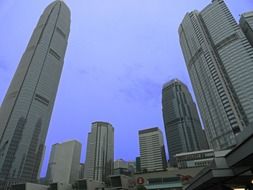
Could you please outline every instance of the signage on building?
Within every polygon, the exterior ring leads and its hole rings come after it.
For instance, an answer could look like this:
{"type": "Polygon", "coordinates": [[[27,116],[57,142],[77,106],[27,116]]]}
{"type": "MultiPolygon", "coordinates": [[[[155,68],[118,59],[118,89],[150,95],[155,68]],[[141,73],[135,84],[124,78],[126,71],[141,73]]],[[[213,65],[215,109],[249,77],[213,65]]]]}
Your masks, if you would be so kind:
{"type": "Polygon", "coordinates": [[[141,184],[139,185],[144,184],[145,180],[143,177],[138,177],[137,180],[137,184],[141,184]]]}

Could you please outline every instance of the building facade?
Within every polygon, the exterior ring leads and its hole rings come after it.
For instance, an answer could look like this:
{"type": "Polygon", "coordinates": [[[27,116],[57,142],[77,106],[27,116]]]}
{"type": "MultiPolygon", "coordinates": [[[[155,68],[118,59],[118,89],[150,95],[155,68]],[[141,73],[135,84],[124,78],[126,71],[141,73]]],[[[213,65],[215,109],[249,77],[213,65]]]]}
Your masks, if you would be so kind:
{"type": "Polygon", "coordinates": [[[48,190],[48,186],[40,184],[26,183],[22,184],[17,184],[12,186],[12,190],[48,190]]]}
{"type": "Polygon", "coordinates": [[[152,128],[141,130],[139,132],[139,138],[140,154],[140,158],[141,168],[142,172],[157,171],[166,170],[167,166],[167,162],[165,152],[163,138],[161,130],[157,127],[153,128],[152,128]]]}
{"type": "Polygon", "coordinates": [[[253,121],[253,107],[251,102],[253,97],[253,68],[253,49],[227,7],[223,0],[214,0],[200,12],[194,11],[186,14],[179,28],[180,43],[196,97],[202,118],[205,127],[209,145],[216,150],[220,150],[227,149],[236,145],[236,135],[240,133],[247,126],[253,121]]]}
{"type": "Polygon", "coordinates": [[[79,179],[83,179],[84,177],[85,168],[85,164],[84,163],[80,163],[79,172],[79,179]]]}
{"type": "Polygon", "coordinates": [[[114,170],[113,174],[116,175],[131,175],[135,173],[136,167],[135,161],[126,161],[122,159],[119,159],[114,161],[114,170]]]}
{"type": "Polygon", "coordinates": [[[179,153],[195,151],[205,149],[209,147],[206,143],[206,137],[202,129],[196,106],[188,89],[186,85],[177,79],[174,79],[164,84],[162,91],[162,105],[163,117],[166,134],[169,155],[170,155],[170,166],[176,166],[176,162],[175,155],[179,153]]]}
{"type": "Polygon", "coordinates": [[[128,171],[129,171],[131,175],[135,173],[136,171],[136,161],[128,161],[128,171]]]}
{"type": "Polygon", "coordinates": [[[123,168],[128,169],[128,162],[122,159],[117,159],[119,160],[115,160],[114,163],[114,169],[123,168]]]}
{"type": "Polygon", "coordinates": [[[104,122],[93,122],[91,131],[88,135],[87,150],[86,154],[85,171],[85,178],[90,179],[97,181],[103,181],[105,182],[108,176],[112,174],[113,174],[114,152],[114,129],[110,123],[104,122]]]}
{"type": "Polygon", "coordinates": [[[214,150],[212,149],[207,149],[209,150],[204,150],[189,152],[184,153],[176,154],[177,166],[179,169],[188,168],[205,167],[209,165],[213,160],[215,156],[214,150]]]}
{"type": "Polygon", "coordinates": [[[252,11],[250,12],[249,12],[241,14],[241,17],[239,22],[240,24],[240,26],[246,37],[250,43],[253,48],[253,11],[252,11]]]}
{"type": "Polygon", "coordinates": [[[47,175],[47,179],[48,183],[60,183],[71,184],[77,180],[79,179],[80,164],[81,148],[81,143],[75,140],[71,141],[68,141],[60,144],[58,143],[53,145],[51,150],[50,159],[48,164],[47,175]]]}
{"type": "Polygon", "coordinates": [[[137,157],[136,158],[136,173],[140,173],[141,171],[141,163],[140,156],[139,156],[137,157]]]}
{"type": "Polygon", "coordinates": [[[29,182],[36,181],[38,175],[46,137],[58,86],[64,61],[64,57],[67,45],[70,28],[70,10],[63,1],[55,1],[46,8],[39,21],[34,31],[26,49],[22,57],[19,65],[2,104],[0,112],[0,180],[4,186],[10,183],[29,182]]]}

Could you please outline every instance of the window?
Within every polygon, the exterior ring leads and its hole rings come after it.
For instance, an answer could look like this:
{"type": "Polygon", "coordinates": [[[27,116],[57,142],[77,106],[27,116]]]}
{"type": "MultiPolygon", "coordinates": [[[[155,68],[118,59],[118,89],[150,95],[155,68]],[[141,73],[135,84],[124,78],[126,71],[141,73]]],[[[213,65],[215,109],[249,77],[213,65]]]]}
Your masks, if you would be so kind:
{"type": "Polygon", "coordinates": [[[47,106],[49,105],[49,100],[42,96],[38,94],[35,95],[35,100],[36,100],[43,104],[47,106]]]}
{"type": "Polygon", "coordinates": [[[49,53],[53,56],[58,60],[62,59],[61,58],[58,53],[51,48],[50,49],[49,53]]]}
{"type": "Polygon", "coordinates": [[[66,39],[66,34],[60,29],[62,28],[57,27],[56,31],[65,39],[66,39]]]}

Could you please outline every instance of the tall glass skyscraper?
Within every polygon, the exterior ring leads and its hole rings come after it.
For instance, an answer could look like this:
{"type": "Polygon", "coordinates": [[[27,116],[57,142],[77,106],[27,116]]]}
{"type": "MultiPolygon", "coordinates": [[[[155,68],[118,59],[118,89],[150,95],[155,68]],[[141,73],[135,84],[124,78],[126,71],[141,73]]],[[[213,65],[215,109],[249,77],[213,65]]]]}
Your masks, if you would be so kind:
{"type": "Polygon", "coordinates": [[[109,175],[113,174],[114,154],[114,129],[110,123],[104,122],[93,122],[91,131],[88,135],[88,139],[86,152],[85,171],[84,177],[88,179],[91,179],[97,181],[105,182],[108,175],[109,175]]]}
{"type": "Polygon", "coordinates": [[[248,125],[253,121],[253,105],[252,101],[253,97],[253,50],[245,36],[225,4],[223,0],[214,0],[200,12],[194,11],[186,14],[179,28],[179,34],[181,47],[183,52],[187,67],[192,83],[202,118],[206,131],[209,143],[217,150],[226,149],[236,145],[236,140],[235,136],[243,130],[248,125]]]}
{"type": "Polygon", "coordinates": [[[240,22],[238,23],[240,23],[240,27],[241,27],[246,37],[249,41],[252,47],[253,47],[253,11],[252,11],[245,13],[241,14],[240,22]]]}
{"type": "Polygon", "coordinates": [[[13,183],[37,181],[38,171],[40,167],[42,154],[51,116],[58,86],[64,61],[64,57],[67,45],[70,28],[70,10],[63,1],[57,0],[49,5],[41,16],[24,53],[2,104],[0,112],[0,179],[2,186],[0,189],[4,189],[6,185],[13,183]]]}
{"type": "Polygon", "coordinates": [[[170,155],[170,163],[172,166],[176,166],[176,162],[175,155],[181,153],[195,151],[209,148],[205,139],[206,137],[202,129],[199,117],[197,111],[196,106],[188,89],[186,85],[177,79],[174,79],[164,84],[162,91],[162,105],[163,117],[166,135],[169,155],[170,155]]]}

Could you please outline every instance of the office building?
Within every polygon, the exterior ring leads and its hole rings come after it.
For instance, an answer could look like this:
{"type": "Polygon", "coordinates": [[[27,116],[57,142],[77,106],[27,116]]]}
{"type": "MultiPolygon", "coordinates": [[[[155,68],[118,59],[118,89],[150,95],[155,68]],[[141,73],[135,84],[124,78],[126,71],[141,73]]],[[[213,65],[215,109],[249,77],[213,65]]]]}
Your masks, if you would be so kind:
{"type": "Polygon", "coordinates": [[[177,167],[180,169],[187,168],[204,167],[208,166],[214,159],[215,155],[214,150],[212,149],[207,149],[209,150],[204,150],[189,152],[184,153],[176,154],[177,167]]]}
{"type": "Polygon", "coordinates": [[[160,189],[175,190],[180,190],[184,189],[193,177],[197,176],[199,172],[203,169],[203,167],[193,168],[189,168],[179,169],[175,167],[170,167],[165,171],[152,172],[144,173],[139,173],[134,175],[134,180],[138,186],[138,184],[143,184],[146,188],[147,189],[152,189],[156,190],[160,189]]]}
{"type": "Polygon", "coordinates": [[[246,37],[250,43],[253,48],[253,11],[252,11],[250,12],[249,12],[241,14],[241,17],[239,22],[240,24],[240,26],[246,37]]]}
{"type": "Polygon", "coordinates": [[[114,129],[110,123],[104,122],[93,122],[91,131],[88,135],[88,139],[86,152],[85,173],[85,178],[94,180],[95,181],[101,181],[105,182],[107,177],[112,174],[113,174],[114,152],[114,129]]]}
{"type": "Polygon", "coordinates": [[[248,126],[245,130],[240,133],[237,137],[238,142],[236,147],[230,150],[219,151],[215,151],[215,155],[214,159],[212,163],[209,167],[205,167],[200,173],[191,180],[189,185],[184,189],[189,190],[193,190],[206,189],[210,190],[225,189],[252,189],[252,175],[251,171],[253,166],[252,158],[253,160],[253,149],[251,148],[253,143],[253,128],[248,126]]]}
{"type": "MultiPolygon", "coordinates": [[[[104,182],[96,181],[89,179],[79,179],[81,180],[77,180],[73,185],[72,183],[72,189],[70,190],[103,190],[105,189],[105,185],[104,182]]],[[[67,188],[66,190],[68,190],[67,188]]]]}
{"type": "Polygon", "coordinates": [[[114,170],[113,174],[116,175],[131,175],[135,173],[135,167],[136,169],[135,162],[133,161],[126,161],[122,159],[119,159],[114,161],[114,170]]]}
{"type": "Polygon", "coordinates": [[[49,184],[48,190],[73,190],[72,185],[73,184],[67,184],[59,182],[57,183],[53,183],[49,184]]]}
{"type": "Polygon", "coordinates": [[[24,183],[22,184],[17,184],[12,186],[11,189],[14,190],[48,190],[48,186],[40,184],[28,183],[24,183]]]}
{"type": "Polygon", "coordinates": [[[113,174],[116,175],[121,175],[119,174],[126,175],[130,175],[130,173],[128,169],[128,162],[122,159],[117,159],[119,160],[115,160],[114,163],[114,167],[113,174]]]}
{"type": "Polygon", "coordinates": [[[236,136],[248,126],[253,120],[253,108],[252,104],[253,94],[253,49],[227,7],[223,0],[214,0],[201,11],[194,11],[186,14],[179,28],[179,34],[181,46],[197,101],[205,128],[209,144],[213,149],[218,150],[228,149],[237,145],[236,136]]]}
{"type": "Polygon", "coordinates": [[[108,177],[110,182],[108,188],[107,186],[108,190],[114,190],[119,189],[124,190],[122,189],[129,190],[133,190],[137,189],[135,187],[135,183],[136,185],[134,178],[129,176],[123,175],[112,175],[108,177]]]}
{"type": "Polygon", "coordinates": [[[128,161],[128,171],[129,171],[131,175],[135,173],[136,171],[136,162],[134,161],[128,161]]]}
{"type": "Polygon", "coordinates": [[[83,179],[84,177],[85,168],[85,164],[84,163],[80,163],[79,172],[79,179],[83,179]]]}
{"type": "Polygon", "coordinates": [[[205,129],[202,129],[202,131],[204,138],[204,147],[203,145],[204,149],[205,150],[209,149],[209,144],[208,143],[206,134],[205,129]]]}
{"type": "Polygon", "coordinates": [[[37,180],[39,170],[45,142],[51,116],[58,86],[64,61],[64,57],[67,45],[70,27],[70,11],[66,4],[62,1],[57,0],[52,3],[46,8],[39,21],[35,29],[24,53],[1,106],[0,115],[0,183],[2,184],[0,188],[4,189],[8,186],[13,183],[32,182],[37,180]]]}
{"type": "Polygon", "coordinates": [[[167,166],[167,164],[164,146],[163,138],[161,130],[157,127],[153,127],[155,128],[144,129],[139,131],[139,138],[140,154],[141,168],[142,172],[157,171],[166,170],[167,166]]]}
{"type": "Polygon", "coordinates": [[[194,103],[191,95],[186,85],[177,79],[173,79],[163,85],[162,94],[162,105],[163,117],[166,134],[169,155],[170,157],[170,166],[176,166],[176,162],[175,155],[179,153],[195,151],[205,149],[208,147],[205,139],[206,137],[203,132],[198,114],[195,103],[194,103]]]}
{"type": "Polygon", "coordinates": [[[114,163],[114,169],[121,168],[129,169],[128,168],[128,162],[122,159],[117,159],[119,160],[115,160],[114,163]]]}
{"type": "Polygon", "coordinates": [[[142,171],[141,168],[141,163],[140,156],[136,157],[136,173],[140,173],[142,171]]]}
{"type": "Polygon", "coordinates": [[[50,159],[48,164],[47,175],[47,179],[48,183],[58,183],[71,184],[77,180],[79,179],[80,165],[81,147],[81,143],[75,140],[71,140],[73,141],[68,141],[60,144],[58,143],[53,145],[51,150],[50,159]]]}

